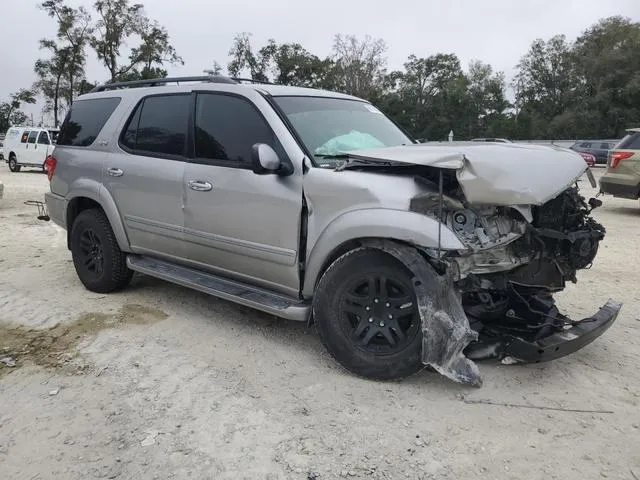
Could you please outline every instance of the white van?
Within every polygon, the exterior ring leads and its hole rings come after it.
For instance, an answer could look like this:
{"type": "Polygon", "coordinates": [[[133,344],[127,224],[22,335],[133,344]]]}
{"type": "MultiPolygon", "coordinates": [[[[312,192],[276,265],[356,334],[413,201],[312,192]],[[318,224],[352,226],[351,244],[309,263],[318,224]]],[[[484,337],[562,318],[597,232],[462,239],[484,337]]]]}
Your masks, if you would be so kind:
{"type": "Polygon", "coordinates": [[[4,141],[4,156],[8,164],[11,172],[19,172],[22,167],[30,167],[41,168],[44,172],[44,164],[46,159],[53,151],[58,133],[58,129],[51,129],[32,127],[15,126],[10,128],[7,132],[4,141]]]}

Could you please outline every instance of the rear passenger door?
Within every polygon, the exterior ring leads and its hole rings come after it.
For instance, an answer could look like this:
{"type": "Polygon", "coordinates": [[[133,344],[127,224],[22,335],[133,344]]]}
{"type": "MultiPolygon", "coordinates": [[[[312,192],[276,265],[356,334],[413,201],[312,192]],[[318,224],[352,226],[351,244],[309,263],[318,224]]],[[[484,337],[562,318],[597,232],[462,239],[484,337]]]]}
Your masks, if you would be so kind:
{"type": "Polygon", "coordinates": [[[194,158],[185,168],[185,235],[189,259],[205,269],[285,293],[294,295],[299,288],[298,255],[302,201],[302,177],[299,171],[290,176],[259,175],[252,172],[250,154],[254,144],[263,143],[270,145],[284,161],[287,154],[271,126],[252,100],[243,96],[217,92],[198,92],[196,99],[194,122],[194,158]]]}
{"type": "Polygon", "coordinates": [[[150,95],[140,101],[125,124],[119,139],[119,152],[109,153],[104,165],[103,183],[116,202],[131,245],[134,252],[169,258],[184,257],[183,232],[183,186],[184,170],[187,153],[187,141],[192,100],[190,93],[178,94],[150,95]]]}

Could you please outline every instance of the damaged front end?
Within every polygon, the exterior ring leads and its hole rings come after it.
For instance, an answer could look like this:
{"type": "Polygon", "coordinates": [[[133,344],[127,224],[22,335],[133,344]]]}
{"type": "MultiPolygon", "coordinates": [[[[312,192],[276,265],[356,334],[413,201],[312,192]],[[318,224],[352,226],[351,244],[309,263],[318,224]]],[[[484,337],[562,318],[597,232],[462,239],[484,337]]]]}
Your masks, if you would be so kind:
{"type": "MultiPolygon", "coordinates": [[[[410,172],[423,186],[422,193],[412,198],[408,209],[439,220],[440,229],[452,230],[465,246],[466,250],[445,250],[420,247],[422,255],[415,248],[390,241],[372,241],[371,246],[383,249],[400,260],[413,272],[423,331],[423,362],[455,381],[480,386],[481,378],[473,360],[497,359],[505,363],[543,362],[570,354],[582,348],[604,333],[615,322],[622,304],[610,299],[595,315],[575,322],[558,310],[552,295],[563,290],[568,282],[576,282],[577,271],[591,266],[606,230],[590,215],[602,203],[592,198],[588,202],[580,195],[577,180],[586,170],[563,152],[523,150],[533,161],[520,163],[522,168],[507,165],[506,156],[495,161],[483,151],[474,166],[463,153],[458,159],[452,152],[438,156],[433,149],[424,151],[433,157],[428,163],[414,161],[398,149],[396,161],[385,164],[386,172],[410,172]],[[558,178],[545,182],[540,178],[535,179],[540,189],[526,183],[526,173],[540,176],[540,166],[533,162],[541,159],[547,162],[552,155],[564,155],[568,163],[563,163],[564,188],[558,178]]],[[[354,166],[375,165],[384,153],[374,152],[352,161],[354,166]]]]}
{"type": "MultiPolygon", "coordinates": [[[[467,324],[477,335],[463,350],[465,358],[475,360],[497,358],[506,363],[543,362],[570,354],[582,348],[606,331],[615,320],[621,307],[620,303],[610,300],[593,316],[577,322],[560,313],[551,294],[564,289],[567,281],[575,283],[577,270],[591,267],[606,229],[591,217],[590,212],[601,203],[595,199],[585,200],[579,193],[577,184],[566,189],[559,195],[539,206],[470,206],[465,201],[462,191],[450,182],[451,189],[445,194],[428,193],[412,200],[411,209],[440,219],[442,224],[454,231],[468,249],[462,252],[428,251],[429,257],[438,259],[434,266],[451,277],[466,318],[458,317],[460,324],[467,324]]],[[[449,377],[459,380],[454,374],[449,377]]]]}

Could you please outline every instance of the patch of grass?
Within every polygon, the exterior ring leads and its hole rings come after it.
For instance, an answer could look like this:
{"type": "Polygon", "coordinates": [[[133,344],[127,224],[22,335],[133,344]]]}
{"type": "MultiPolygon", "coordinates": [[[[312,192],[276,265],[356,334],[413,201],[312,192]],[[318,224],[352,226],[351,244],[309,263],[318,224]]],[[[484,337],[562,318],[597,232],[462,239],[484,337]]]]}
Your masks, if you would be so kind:
{"type": "Polygon", "coordinates": [[[135,324],[140,325],[153,323],[166,319],[168,315],[160,310],[135,304],[126,304],[116,314],[110,315],[96,312],[83,314],[72,322],[57,325],[48,329],[32,329],[22,325],[10,324],[0,324],[0,377],[13,371],[25,365],[32,364],[52,369],[61,369],[70,364],[71,360],[78,356],[77,346],[82,341],[88,338],[94,338],[100,331],[111,328],[116,328],[129,324],[135,324]]]}

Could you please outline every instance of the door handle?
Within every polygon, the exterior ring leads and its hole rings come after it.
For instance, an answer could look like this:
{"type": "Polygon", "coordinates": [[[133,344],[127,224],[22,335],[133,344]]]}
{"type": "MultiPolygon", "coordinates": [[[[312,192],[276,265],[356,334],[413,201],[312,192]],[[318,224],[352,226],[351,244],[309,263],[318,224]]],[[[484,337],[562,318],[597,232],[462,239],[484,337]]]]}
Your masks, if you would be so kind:
{"type": "Polygon", "coordinates": [[[123,175],[124,173],[124,171],[118,168],[109,168],[107,171],[107,172],[110,176],[119,177],[123,175]]]}
{"type": "Polygon", "coordinates": [[[190,189],[191,189],[195,191],[208,191],[212,190],[213,186],[211,183],[204,181],[199,181],[193,180],[188,183],[190,189]]]}

